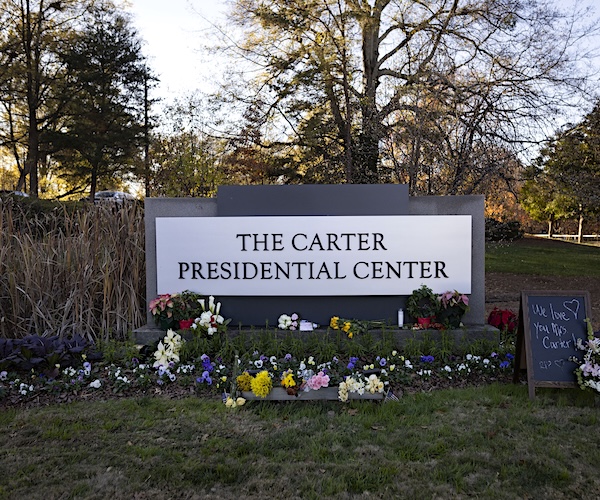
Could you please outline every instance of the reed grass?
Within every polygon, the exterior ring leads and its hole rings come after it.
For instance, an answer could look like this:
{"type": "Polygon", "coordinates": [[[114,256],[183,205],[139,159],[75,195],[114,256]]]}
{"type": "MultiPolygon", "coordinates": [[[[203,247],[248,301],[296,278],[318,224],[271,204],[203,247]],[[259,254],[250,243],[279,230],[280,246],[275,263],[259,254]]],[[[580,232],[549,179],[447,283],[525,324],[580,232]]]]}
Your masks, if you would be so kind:
{"type": "Polygon", "coordinates": [[[51,335],[68,335],[79,334],[92,341],[125,339],[133,329],[145,324],[145,263],[143,210],[136,204],[124,206],[91,205],[72,210],[60,205],[49,211],[32,212],[11,199],[0,200],[0,336],[18,339],[28,334],[51,335]]]}

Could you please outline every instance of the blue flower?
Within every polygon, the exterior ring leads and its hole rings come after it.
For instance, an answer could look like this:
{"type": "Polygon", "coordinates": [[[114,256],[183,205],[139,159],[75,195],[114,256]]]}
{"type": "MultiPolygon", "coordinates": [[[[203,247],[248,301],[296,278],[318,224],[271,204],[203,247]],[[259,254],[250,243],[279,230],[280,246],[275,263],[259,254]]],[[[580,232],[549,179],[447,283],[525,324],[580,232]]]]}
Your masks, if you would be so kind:
{"type": "Polygon", "coordinates": [[[386,366],[387,362],[385,358],[381,358],[379,362],[379,365],[382,367],[386,366]]]}
{"type": "Polygon", "coordinates": [[[507,352],[506,357],[508,360],[512,360],[514,359],[514,355],[510,354],[512,353],[508,353],[507,352]]]}
{"type": "Polygon", "coordinates": [[[503,369],[508,367],[510,366],[510,362],[506,360],[502,362],[501,362],[499,366],[503,369]]]}
{"type": "Polygon", "coordinates": [[[358,360],[358,358],[356,357],[350,357],[349,362],[347,366],[347,368],[351,370],[355,368],[355,365],[358,360]]]}
{"type": "Polygon", "coordinates": [[[433,363],[434,359],[435,358],[431,355],[426,355],[428,356],[421,356],[421,362],[428,363],[433,363]]]}

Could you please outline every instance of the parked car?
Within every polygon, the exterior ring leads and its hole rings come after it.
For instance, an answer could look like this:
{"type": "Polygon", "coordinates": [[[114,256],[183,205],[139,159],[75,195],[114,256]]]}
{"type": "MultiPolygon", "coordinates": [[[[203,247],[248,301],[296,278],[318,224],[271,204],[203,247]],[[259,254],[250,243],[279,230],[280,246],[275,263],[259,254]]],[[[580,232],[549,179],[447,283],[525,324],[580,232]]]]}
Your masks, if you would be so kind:
{"type": "Polygon", "coordinates": [[[94,198],[95,202],[111,202],[122,203],[126,200],[135,200],[135,197],[129,193],[118,191],[100,191],[95,193],[95,197],[94,198]]]}

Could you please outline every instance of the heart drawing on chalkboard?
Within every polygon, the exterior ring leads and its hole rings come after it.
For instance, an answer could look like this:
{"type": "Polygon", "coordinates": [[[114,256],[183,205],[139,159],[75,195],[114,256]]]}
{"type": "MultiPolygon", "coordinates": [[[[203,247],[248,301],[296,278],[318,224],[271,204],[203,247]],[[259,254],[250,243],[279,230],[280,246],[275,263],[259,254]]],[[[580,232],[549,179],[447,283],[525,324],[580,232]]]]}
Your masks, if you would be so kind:
{"type": "Polygon", "coordinates": [[[563,359],[558,359],[560,360],[555,360],[554,363],[560,368],[562,368],[565,362],[565,360],[563,359]]]}
{"type": "Polygon", "coordinates": [[[573,313],[573,314],[576,320],[577,316],[580,305],[578,300],[576,299],[572,299],[574,300],[563,302],[563,306],[568,310],[573,313]]]}

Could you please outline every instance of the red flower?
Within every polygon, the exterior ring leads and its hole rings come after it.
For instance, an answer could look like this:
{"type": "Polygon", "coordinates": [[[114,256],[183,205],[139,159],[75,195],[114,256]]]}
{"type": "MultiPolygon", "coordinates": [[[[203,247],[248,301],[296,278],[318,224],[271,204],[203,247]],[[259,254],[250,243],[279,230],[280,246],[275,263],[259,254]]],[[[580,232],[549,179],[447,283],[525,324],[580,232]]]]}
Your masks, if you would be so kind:
{"type": "Polygon", "coordinates": [[[194,319],[187,319],[185,320],[180,320],[179,323],[179,328],[182,329],[190,329],[192,324],[194,323],[194,319]]]}

